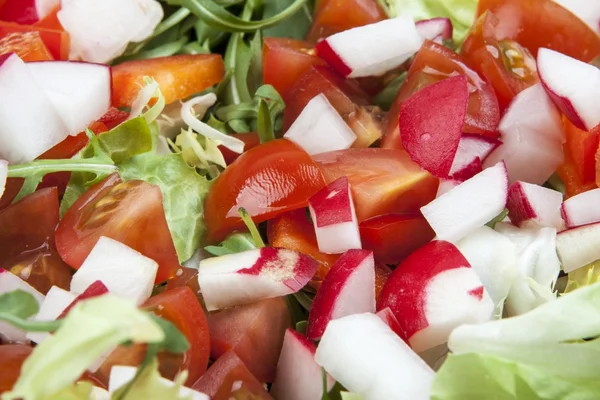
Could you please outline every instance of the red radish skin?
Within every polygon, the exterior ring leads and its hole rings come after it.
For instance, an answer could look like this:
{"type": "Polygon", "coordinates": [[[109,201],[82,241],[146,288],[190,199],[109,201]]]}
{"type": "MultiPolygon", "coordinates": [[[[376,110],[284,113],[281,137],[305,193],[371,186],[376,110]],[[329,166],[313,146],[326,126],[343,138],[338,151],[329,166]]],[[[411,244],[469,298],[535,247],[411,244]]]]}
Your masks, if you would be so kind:
{"type": "Polygon", "coordinates": [[[561,213],[566,223],[568,228],[572,228],[589,224],[600,222],[600,189],[594,189],[589,191],[582,193],[565,200],[561,207],[561,213]]]}
{"type": "Polygon", "coordinates": [[[328,40],[322,40],[317,44],[315,48],[319,56],[325,60],[326,60],[329,65],[339,73],[344,76],[348,76],[352,73],[352,69],[345,64],[344,62],[333,49],[327,41],[328,40]]]}
{"type": "Polygon", "coordinates": [[[482,163],[492,151],[494,151],[501,143],[499,140],[485,136],[473,134],[463,133],[460,140],[456,154],[451,167],[450,174],[453,179],[462,180],[466,180],[482,171],[482,163]]]}
{"type": "Polygon", "coordinates": [[[329,271],[316,294],[312,304],[308,319],[307,332],[307,338],[315,340],[320,339],[324,332],[328,323],[332,320],[349,315],[375,311],[375,269],[373,254],[370,250],[349,250],[340,257],[329,271]]]}
{"type": "Polygon", "coordinates": [[[440,182],[436,196],[436,198],[437,198],[448,192],[461,184],[462,182],[458,180],[452,179],[441,179],[440,182]]]}
{"type": "Polygon", "coordinates": [[[443,40],[447,40],[452,39],[453,31],[453,26],[451,20],[448,18],[434,18],[430,19],[417,21],[415,25],[418,32],[423,39],[427,39],[435,41],[443,44],[443,40]]]}
{"type": "Polygon", "coordinates": [[[417,92],[402,104],[400,111],[399,122],[401,129],[401,140],[404,147],[412,159],[424,169],[436,176],[444,178],[448,177],[459,146],[466,115],[469,96],[467,79],[463,74],[440,81],[417,92]]]}
{"type": "Polygon", "coordinates": [[[382,319],[400,338],[406,337],[406,334],[392,311],[389,307],[385,307],[375,314],[382,319]]]}
{"type": "MultiPolygon", "coordinates": [[[[76,295],[57,286],[52,286],[46,295],[34,320],[39,321],[53,321],[61,317],[61,315],[66,308],[76,299],[76,295]]],[[[29,332],[27,335],[27,339],[39,345],[41,343],[52,335],[47,332],[29,332]]]]}
{"type": "Polygon", "coordinates": [[[99,280],[92,283],[85,291],[75,298],[75,300],[68,306],[63,311],[58,318],[58,319],[66,317],[69,311],[78,303],[83,300],[103,295],[109,293],[108,288],[99,280]]]}
{"type": "Polygon", "coordinates": [[[560,231],[564,228],[564,223],[561,217],[561,205],[563,198],[561,193],[544,187],[519,181],[512,184],[509,188],[507,202],[508,215],[512,223],[520,227],[553,227],[560,231]]]}

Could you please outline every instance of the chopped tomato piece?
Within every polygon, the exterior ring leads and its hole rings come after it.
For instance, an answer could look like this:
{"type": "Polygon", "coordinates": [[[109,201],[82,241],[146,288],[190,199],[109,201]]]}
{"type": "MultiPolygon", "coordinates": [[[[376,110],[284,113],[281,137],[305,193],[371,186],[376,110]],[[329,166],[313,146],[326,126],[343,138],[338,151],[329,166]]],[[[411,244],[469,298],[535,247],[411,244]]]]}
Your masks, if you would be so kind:
{"type": "Polygon", "coordinates": [[[312,43],[316,43],[320,39],[345,30],[378,22],[388,18],[385,12],[381,7],[376,0],[319,0],[315,9],[314,20],[310,30],[307,36],[307,40],[312,43]]]}
{"type": "Polygon", "coordinates": [[[392,272],[392,271],[387,265],[380,263],[375,263],[375,289],[376,299],[378,299],[381,292],[384,286],[392,272]]]}
{"type": "Polygon", "coordinates": [[[420,168],[417,164],[413,162],[405,151],[376,148],[367,149],[350,149],[319,154],[314,157],[322,171],[328,184],[343,176],[348,177],[352,191],[357,217],[359,222],[378,215],[395,213],[418,212],[420,208],[434,199],[437,191],[439,180],[420,168]]]}
{"type": "MultiPolygon", "coordinates": [[[[244,151],[247,151],[259,145],[260,144],[260,140],[256,132],[251,132],[247,133],[232,134],[230,135],[244,142],[244,151]]],[[[219,146],[219,150],[220,150],[227,164],[228,165],[235,161],[240,155],[240,154],[233,152],[227,148],[223,146],[219,146]]]]}
{"type": "Polygon", "coordinates": [[[285,248],[301,252],[310,256],[319,262],[319,266],[315,275],[311,280],[309,284],[315,290],[319,288],[325,276],[331,267],[338,259],[340,255],[328,254],[320,252],[318,246],[315,232],[313,224],[308,220],[305,208],[286,213],[280,216],[268,221],[267,230],[268,242],[271,246],[285,248]]]}
{"type": "Polygon", "coordinates": [[[420,213],[412,213],[410,214],[390,214],[374,217],[364,221],[360,225],[360,231],[363,248],[373,250],[376,261],[387,264],[397,264],[415,250],[432,240],[436,235],[425,219],[420,213]]]}
{"type": "Polygon", "coordinates": [[[60,10],[60,5],[57,5],[49,14],[42,19],[35,23],[34,26],[51,29],[58,30],[64,30],[63,26],[58,19],[57,14],[60,10]]]}
{"type": "Polygon", "coordinates": [[[72,206],[66,213],[58,226],[56,233],[56,246],[63,260],[73,268],[78,269],[95,245],[100,236],[110,237],[134,249],[157,262],[159,267],[155,283],[160,283],[174,276],[180,266],[164,212],[160,187],[138,180],[123,182],[116,173],[112,175],[88,189],[72,206]]]}
{"type": "Polygon", "coordinates": [[[167,283],[165,289],[168,290],[186,286],[189,287],[196,296],[203,308],[205,308],[204,301],[200,292],[198,281],[198,270],[194,268],[181,267],[176,273],[174,278],[170,279],[167,283]]]}
{"type": "Polygon", "coordinates": [[[496,29],[497,33],[497,39],[513,39],[525,47],[536,57],[539,48],[549,48],[586,62],[590,61],[600,53],[600,38],[595,32],[576,16],[552,0],[479,0],[477,14],[482,14],[489,9],[500,19],[496,29]]]}
{"type": "Polygon", "coordinates": [[[108,130],[112,129],[127,120],[129,116],[129,112],[122,111],[114,107],[112,107],[97,121],[104,124],[105,124],[108,130]]]}
{"type": "Polygon", "coordinates": [[[600,125],[588,132],[578,128],[571,123],[568,118],[563,116],[563,125],[565,129],[566,139],[566,145],[570,152],[571,158],[577,169],[577,173],[583,182],[591,182],[595,181],[596,171],[596,164],[595,157],[599,146],[600,134],[600,125]]]}
{"type": "Polygon", "coordinates": [[[59,209],[58,194],[56,188],[49,188],[36,191],[0,212],[0,255],[0,268],[6,269],[19,276],[43,294],[47,293],[51,286],[55,285],[68,290],[70,286],[72,271],[62,260],[55,249],[55,230],[59,220],[59,209]]]}
{"type": "Polygon", "coordinates": [[[11,33],[0,39],[0,54],[4,54],[14,52],[22,59],[27,62],[34,61],[46,61],[54,59],[46,47],[40,36],[39,32],[25,32],[21,33],[11,33]]]}
{"type": "Polygon", "coordinates": [[[164,353],[159,355],[159,368],[162,375],[170,379],[174,379],[176,375],[185,370],[189,371],[186,385],[192,385],[206,370],[208,364],[210,349],[210,343],[208,323],[205,313],[194,293],[190,288],[185,286],[165,291],[152,297],[142,306],[152,311],[157,315],[170,321],[185,335],[190,344],[189,350],[182,355],[164,353]]]}
{"type": "Polygon", "coordinates": [[[381,137],[381,123],[383,115],[380,110],[369,105],[371,103],[369,98],[356,81],[351,79],[345,79],[328,67],[322,66],[313,66],[303,75],[289,91],[285,98],[286,108],[284,114],[284,130],[288,129],[300,114],[309,101],[319,94],[324,94],[330,103],[334,107],[357,136],[357,140],[353,143],[353,147],[368,147],[381,137]]]}
{"type": "Polygon", "coordinates": [[[464,132],[486,135],[494,138],[498,137],[497,127],[500,120],[500,112],[497,98],[491,85],[485,81],[474,71],[466,66],[465,62],[460,56],[444,46],[432,41],[426,40],[417,54],[408,72],[406,81],[400,90],[388,114],[388,122],[383,140],[382,147],[397,149],[402,148],[398,126],[398,121],[401,104],[413,94],[422,88],[452,76],[463,74],[467,76],[470,94],[464,132]]]}
{"type": "Polygon", "coordinates": [[[196,390],[208,395],[213,400],[247,399],[260,400],[271,400],[272,398],[267,392],[263,386],[252,374],[240,358],[232,351],[228,351],[217,359],[200,379],[193,384],[192,389],[196,390]]]}
{"type": "Polygon", "coordinates": [[[12,33],[34,32],[38,32],[42,40],[54,59],[59,60],[68,60],[70,45],[70,38],[68,33],[61,30],[57,30],[34,26],[22,25],[11,22],[0,21],[0,39],[12,33]]]}
{"type": "Polygon", "coordinates": [[[497,40],[497,33],[499,19],[489,10],[481,16],[473,27],[461,48],[461,54],[470,66],[488,81],[493,87],[497,95],[501,108],[505,109],[516,95],[523,90],[539,82],[539,77],[536,71],[536,61],[528,50],[513,40],[509,39],[497,40]]]}
{"type": "Polygon", "coordinates": [[[30,346],[19,344],[8,344],[4,345],[0,345],[0,394],[11,390],[18,379],[20,375],[22,365],[26,359],[32,352],[33,348],[30,346]]]}
{"type": "Polygon", "coordinates": [[[290,89],[311,66],[318,65],[326,65],[325,61],[317,57],[310,43],[303,41],[285,38],[266,37],[264,41],[262,58],[263,74],[264,83],[272,85],[284,99],[290,89]]]}
{"type": "MultiPolygon", "coordinates": [[[[576,195],[596,188],[597,187],[595,182],[584,182],[579,175],[576,164],[572,160],[568,147],[565,143],[563,147],[564,160],[562,165],[558,168],[557,172],[561,179],[565,185],[565,199],[576,195]]],[[[597,166],[600,161],[597,154],[596,159],[597,166]]],[[[600,168],[598,168],[597,176],[599,176],[600,168]]]]}
{"type": "Polygon", "coordinates": [[[217,54],[199,54],[197,55],[179,55],[141,60],[128,61],[112,67],[112,102],[114,107],[130,107],[137,95],[143,82],[143,76],[151,76],[157,81],[167,104],[184,99],[209,87],[221,81],[224,75],[224,64],[221,56],[217,54]]]}
{"type": "Polygon", "coordinates": [[[261,382],[272,382],[276,366],[283,343],[285,330],[291,326],[291,316],[286,301],[283,297],[278,297],[243,306],[226,309],[208,316],[211,342],[211,359],[217,359],[231,349],[244,363],[253,375],[261,382]]]}
{"type": "Polygon", "coordinates": [[[208,231],[208,242],[219,242],[235,230],[243,229],[244,225],[238,213],[239,208],[244,208],[256,223],[262,222],[288,211],[307,206],[308,199],[325,185],[321,172],[309,155],[297,145],[285,139],[279,139],[262,144],[244,153],[223,172],[215,181],[205,201],[205,219],[208,231]]]}

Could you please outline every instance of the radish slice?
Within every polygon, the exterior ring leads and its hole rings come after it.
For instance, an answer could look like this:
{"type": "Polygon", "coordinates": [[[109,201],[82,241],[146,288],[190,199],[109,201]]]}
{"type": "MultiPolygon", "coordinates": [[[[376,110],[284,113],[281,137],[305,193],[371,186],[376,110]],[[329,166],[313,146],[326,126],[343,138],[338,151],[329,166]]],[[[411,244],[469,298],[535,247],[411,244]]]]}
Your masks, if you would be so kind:
{"type": "Polygon", "coordinates": [[[595,32],[600,35],[600,3],[587,0],[553,0],[557,3],[564,7],[583,21],[595,32]]]}
{"type": "Polygon", "coordinates": [[[436,198],[441,196],[446,193],[458,186],[462,183],[461,181],[452,179],[440,179],[440,184],[439,182],[438,190],[436,196],[436,198]]]}
{"type": "Polygon", "coordinates": [[[0,160],[0,198],[1,198],[4,192],[6,184],[8,171],[8,162],[4,160],[0,160]]]}
{"type": "MultiPolygon", "coordinates": [[[[277,367],[275,379],[271,387],[270,393],[275,399],[296,400],[321,400],[323,395],[323,381],[321,368],[315,361],[314,357],[316,350],[315,344],[299,333],[291,329],[287,329],[277,367]]],[[[336,381],[327,375],[327,391],[331,390],[336,381]]]]}
{"type": "Polygon", "coordinates": [[[349,250],[340,257],[330,269],[315,296],[309,314],[306,334],[309,339],[316,340],[320,339],[324,332],[328,323],[332,320],[340,318],[348,315],[368,312],[375,313],[375,265],[372,250],[349,250]]]}
{"type": "Polygon", "coordinates": [[[479,323],[487,321],[492,317],[495,307],[476,272],[456,247],[449,242],[441,241],[433,241],[414,252],[401,263],[388,279],[380,294],[377,305],[378,310],[389,306],[398,321],[405,336],[403,337],[416,352],[421,352],[446,342],[449,335],[454,328],[465,323],[479,323]]]}
{"type": "Polygon", "coordinates": [[[69,134],[77,135],[92,123],[97,120],[107,112],[111,104],[111,73],[110,66],[90,63],[76,62],[45,61],[39,62],[27,63],[27,66],[39,85],[44,91],[67,126],[69,134]]]}
{"type": "Polygon", "coordinates": [[[508,188],[508,179],[504,163],[500,162],[493,167],[487,169],[448,192],[437,198],[427,205],[420,209],[440,240],[458,241],[474,230],[485,224],[502,212],[506,204],[508,188]]]}
{"type": "Polygon", "coordinates": [[[153,260],[117,241],[102,235],[73,277],[71,283],[71,291],[77,294],[81,294],[96,281],[101,281],[110,292],[118,296],[132,300],[139,305],[145,302],[151,295],[158,268],[158,264],[153,260]]]}
{"type": "Polygon", "coordinates": [[[68,130],[64,122],[41,86],[37,83],[27,65],[14,53],[0,56],[0,85],[2,92],[0,99],[0,157],[11,163],[21,163],[31,161],[66,138],[68,134],[68,130]]]}
{"type": "Polygon", "coordinates": [[[25,25],[31,25],[46,17],[54,8],[60,4],[60,0],[6,0],[0,8],[0,20],[14,22],[25,25]]]}
{"type": "Polygon", "coordinates": [[[520,227],[553,227],[559,230],[564,230],[564,224],[560,211],[563,197],[560,192],[537,185],[519,181],[511,185],[509,189],[507,205],[511,222],[520,227]]]}
{"type": "Polygon", "coordinates": [[[448,40],[452,38],[453,32],[453,28],[451,20],[448,18],[434,18],[430,19],[417,21],[415,25],[418,33],[422,38],[435,41],[439,43],[443,43],[443,40],[448,40]]]}
{"type": "MultiPolygon", "coordinates": [[[[17,290],[22,290],[34,296],[34,297],[40,306],[46,297],[22,279],[8,271],[0,268],[0,295],[17,290]]],[[[25,331],[16,328],[9,324],[4,322],[0,322],[0,338],[3,338],[9,341],[21,342],[25,342],[27,339],[25,331]]]]}
{"type": "Polygon", "coordinates": [[[328,37],[317,44],[315,48],[317,54],[325,60],[342,75],[352,78],[370,76],[378,76],[401,65],[419,49],[423,40],[419,34],[412,19],[407,17],[399,17],[347,30],[328,37]]]}
{"type": "Polygon", "coordinates": [[[72,301],[62,312],[58,318],[64,318],[73,307],[78,303],[83,300],[91,298],[96,297],[109,293],[109,291],[102,281],[99,280],[94,282],[72,301]]]}
{"type": "Polygon", "coordinates": [[[401,106],[399,120],[402,144],[412,159],[424,169],[441,178],[446,178],[450,174],[462,134],[466,114],[469,95],[467,84],[467,79],[463,74],[441,81],[426,87],[409,97],[401,106]]]}
{"type": "MultiPolygon", "coordinates": [[[[137,371],[137,367],[127,366],[122,366],[115,365],[111,369],[109,380],[108,389],[111,399],[114,393],[129,382],[135,377],[137,371]]],[[[190,398],[193,400],[210,400],[209,396],[205,394],[186,387],[181,387],[178,394],[183,398],[190,398]]],[[[160,378],[160,384],[169,387],[174,386],[174,382],[164,378],[160,378]]]]}
{"type": "Polygon", "coordinates": [[[562,263],[563,271],[567,273],[587,265],[595,261],[600,259],[600,222],[569,229],[559,233],[556,240],[556,249],[562,263]]]}
{"type": "Polygon", "coordinates": [[[482,161],[502,143],[498,140],[475,134],[464,134],[463,132],[458,147],[449,175],[455,179],[464,180],[471,178],[482,170],[482,161]]]}
{"type": "Polygon", "coordinates": [[[600,69],[594,66],[549,49],[542,48],[538,50],[537,67],[541,81],[548,94],[561,111],[565,114],[574,125],[581,129],[589,131],[600,123],[600,105],[596,100],[600,95],[600,69]]]}
{"type": "Polygon", "coordinates": [[[330,151],[348,149],[356,141],[356,136],[354,133],[323,94],[319,94],[308,103],[283,137],[301,146],[306,152],[312,155],[330,151]]]}
{"type": "MultiPolygon", "coordinates": [[[[76,295],[61,288],[56,286],[52,286],[46,295],[34,320],[39,321],[55,321],[61,314],[75,299],[76,295]]],[[[27,339],[39,344],[51,336],[46,332],[31,332],[27,334],[27,339]]]]}
{"type": "Polygon", "coordinates": [[[389,307],[385,307],[375,314],[390,327],[398,336],[402,338],[406,336],[402,328],[392,311],[389,307]]]}
{"type": "Polygon", "coordinates": [[[598,222],[600,222],[600,189],[594,189],[574,196],[564,201],[561,211],[567,225],[567,227],[571,228],[598,222]]]}
{"type": "Polygon", "coordinates": [[[434,376],[433,370],[375,314],[356,314],[332,321],[328,326],[316,351],[315,359],[329,374],[347,389],[362,396],[366,400],[394,399],[399,400],[428,400],[430,396],[430,389],[434,376]]]}
{"type": "Polygon", "coordinates": [[[344,176],[333,182],[310,198],[308,203],[311,216],[314,224],[319,251],[326,253],[335,254],[342,253],[350,249],[359,249],[362,247],[357,219],[352,195],[347,177],[344,176]]]}
{"type": "Polygon", "coordinates": [[[296,292],[306,285],[315,274],[317,267],[317,262],[310,257],[295,251],[279,248],[267,247],[253,250],[218,257],[203,259],[200,263],[198,274],[198,281],[208,312],[228,307],[247,304],[265,299],[288,295],[296,292]]]}
{"type": "Polygon", "coordinates": [[[536,84],[518,94],[512,101],[499,126],[502,145],[492,152],[484,162],[484,169],[492,166],[501,161],[505,162],[510,182],[521,181],[541,185],[549,178],[563,161],[562,143],[564,143],[564,133],[560,114],[540,84],[536,84]]]}

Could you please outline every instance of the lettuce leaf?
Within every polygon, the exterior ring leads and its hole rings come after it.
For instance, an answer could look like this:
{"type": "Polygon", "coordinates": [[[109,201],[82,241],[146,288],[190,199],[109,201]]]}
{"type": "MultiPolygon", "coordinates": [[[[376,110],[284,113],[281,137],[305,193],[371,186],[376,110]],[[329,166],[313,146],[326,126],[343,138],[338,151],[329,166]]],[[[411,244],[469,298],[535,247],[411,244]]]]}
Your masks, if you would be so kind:
{"type": "Polygon", "coordinates": [[[579,288],[594,284],[600,281],[600,261],[596,261],[586,266],[573,271],[568,274],[568,281],[564,293],[568,293],[573,291],[579,288]]]}
{"type": "Polygon", "coordinates": [[[229,236],[222,242],[216,246],[208,246],[204,249],[209,253],[215,256],[221,256],[230,254],[234,254],[245,251],[252,250],[257,248],[252,237],[251,233],[234,233],[229,236]]]}

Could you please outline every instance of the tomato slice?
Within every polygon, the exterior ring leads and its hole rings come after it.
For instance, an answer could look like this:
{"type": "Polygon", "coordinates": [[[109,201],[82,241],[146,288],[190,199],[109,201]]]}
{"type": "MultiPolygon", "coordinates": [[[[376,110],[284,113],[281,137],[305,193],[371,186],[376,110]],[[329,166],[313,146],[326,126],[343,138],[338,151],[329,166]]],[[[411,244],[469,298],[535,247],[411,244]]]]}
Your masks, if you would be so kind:
{"type": "Polygon", "coordinates": [[[26,359],[32,352],[33,348],[30,346],[19,344],[9,344],[5,345],[0,345],[0,394],[11,390],[18,379],[20,374],[22,365],[26,359]]]}
{"type": "Polygon", "coordinates": [[[540,80],[536,70],[536,61],[528,50],[513,40],[507,39],[500,40],[496,39],[499,20],[490,10],[479,18],[466,39],[461,49],[461,54],[470,66],[488,81],[493,87],[497,95],[501,109],[505,109],[519,92],[535,84],[540,80]]]}
{"type": "Polygon", "coordinates": [[[106,236],[116,240],[134,249],[157,262],[159,267],[155,282],[160,283],[174,276],[180,266],[164,212],[160,187],[138,180],[122,182],[117,174],[113,174],[89,188],[71,207],[60,222],[56,231],[56,245],[61,258],[73,268],[78,269],[97,242],[100,236],[106,236]]]}
{"type": "Polygon", "coordinates": [[[211,342],[211,359],[217,359],[231,349],[244,363],[253,375],[261,382],[272,382],[276,366],[283,343],[285,330],[291,326],[291,316],[284,297],[278,297],[243,306],[226,309],[208,316],[211,342]]]}
{"type": "Polygon", "coordinates": [[[432,41],[426,40],[417,54],[408,72],[406,82],[401,88],[388,114],[388,122],[382,147],[397,149],[401,148],[400,136],[398,126],[398,121],[401,104],[417,91],[429,85],[452,76],[463,74],[467,76],[470,94],[464,132],[484,135],[494,138],[498,137],[497,127],[500,120],[500,111],[497,98],[491,85],[485,81],[474,71],[466,66],[465,62],[460,56],[444,46],[432,41]]]}
{"type": "Polygon", "coordinates": [[[39,34],[39,32],[25,32],[21,33],[11,33],[0,39],[0,54],[4,54],[14,52],[22,59],[27,62],[34,61],[48,61],[54,59],[46,47],[39,34]]]}
{"type": "Polygon", "coordinates": [[[262,222],[288,211],[307,206],[308,199],[325,185],[321,172],[309,155],[294,143],[284,139],[279,139],[262,144],[244,153],[223,172],[215,181],[205,201],[205,219],[208,231],[208,241],[214,243],[222,240],[233,231],[245,228],[238,212],[238,208],[244,208],[256,223],[262,222]]]}
{"type": "Polygon", "coordinates": [[[189,371],[186,385],[192,385],[206,370],[208,363],[210,351],[210,343],[208,323],[205,313],[192,290],[185,286],[165,291],[151,298],[142,306],[152,311],[157,315],[170,321],[185,335],[190,344],[190,348],[183,356],[166,353],[159,355],[159,367],[162,375],[170,379],[174,379],[176,375],[185,370],[189,371]]]}
{"type": "Polygon", "coordinates": [[[563,124],[566,136],[566,146],[570,152],[571,158],[576,167],[578,175],[584,183],[590,182],[594,182],[596,178],[596,163],[595,159],[600,141],[600,125],[588,132],[578,128],[571,123],[568,118],[563,116],[563,124]]]}
{"type": "Polygon", "coordinates": [[[189,287],[196,296],[202,307],[205,308],[204,301],[200,292],[200,288],[198,282],[198,269],[194,268],[181,267],[175,275],[175,277],[169,280],[165,288],[167,291],[173,289],[183,287],[189,287]]]}
{"type": "Polygon", "coordinates": [[[108,131],[114,128],[128,119],[129,113],[118,109],[114,107],[111,107],[97,122],[102,123],[107,127],[108,131]]]}
{"type": "Polygon", "coordinates": [[[595,189],[600,186],[597,186],[598,178],[600,175],[600,166],[597,165],[596,170],[596,182],[584,182],[579,175],[578,168],[571,157],[571,155],[566,143],[563,147],[564,160],[562,165],[556,171],[565,185],[565,199],[590,190],[595,189]]]}
{"type": "Polygon", "coordinates": [[[386,264],[397,264],[416,249],[432,240],[436,235],[425,219],[420,213],[412,213],[410,214],[390,214],[374,217],[364,221],[360,225],[360,231],[363,248],[373,250],[376,261],[386,264]]]}
{"type": "Polygon", "coordinates": [[[309,42],[316,43],[319,39],[353,28],[381,21],[388,18],[385,12],[381,7],[376,0],[319,0],[315,10],[314,20],[310,30],[306,37],[309,42]]]}
{"type": "Polygon", "coordinates": [[[59,221],[59,209],[58,194],[56,188],[49,188],[36,191],[0,212],[0,252],[2,256],[0,260],[0,268],[6,269],[19,276],[43,294],[47,293],[51,286],[55,285],[67,290],[70,286],[71,276],[71,269],[62,261],[55,248],[55,229],[59,221]]]}
{"type": "Polygon", "coordinates": [[[437,191],[439,180],[420,168],[417,164],[413,162],[405,151],[376,148],[367,149],[350,149],[319,154],[314,157],[322,171],[328,184],[343,176],[348,177],[352,191],[357,217],[360,222],[372,217],[384,214],[414,212],[419,212],[420,207],[424,206],[434,199],[437,191]]]}
{"type": "Polygon", "coordinates": [[[328,67],[320,66],[313,66],[303,75],[289,91],[285,98],[286,108],[284,114],[284,130],[288,129],[300,114],[311,99],[320,94],[325,95],[330,103],[334,107],[358,137],[352,147],[368,147],[382,136],[381,123],[383,119],[383,113],[378,109],[371,106],[369,97],[361,88],[357,81],[350,79],[345,79],[328,67]]]}
{"type": "Polygon", "coordinates": [[[61,30],[50,29],[41,27],[22,25],[11,22],[0,21],[0,39],[12,33],[34,32],[38,32],[41,38],[54,59],[59,60],[68,60],[70,45],[70,38],[68,33],[61,30]]]}
{"type": "Polygon", "coordinates": [[[209,87],[221,81],[224,75],[224,64],[221,56],[217,54],[198,54],[196,55],[178,55],[141,60],[128,61],[112,67],[112,102],[114,107],[130,107],[137,96],[143,81],[143,76],[151,76],[157,81],[167,104],[184,99],[209,87]]]}
{"type": "Polygon", "coordinates": [[[251,373],[240,358],[232,351],[228,351],[217,359],[208,370],[191,388],[207,395],[213,400],[228,400],[233,399],[272,400],[272,398],[267,392],[262,385],[251,373]]]}
{"type": "MultiPolygon", "coordinates": [[[[247,133],[231,134],[230,135],[244,142],[244,151],[247,151],[259,145],[260,144],[260,140],[256,132],[251,132],[247,133]]],[[[219,150],[220,150],[227,164],[228,165],[234,162],[240,155],[240,154],[233,152],[227,148],[223,146],[219,146],[219,150]]]]}
{"type": "Polygon", "coordinates": [[[549,48],[586,62],[590,61],[600,53],[600,38],[595,32],[576,16],[552,0],[479,0],[477,12],[479,16],[488,10],[492,11],[499,19],[497,30],[498,39],[513,39],[528,49],[535,57],[539,48],[549,48]]]}
{"type": "Polygon", "coordinates": [[[61,8],[59,4],[45,17],[32,25],[39,27],[57,30],[64,30],[63,26],[58,19],[57,14],[61,8]]]}

